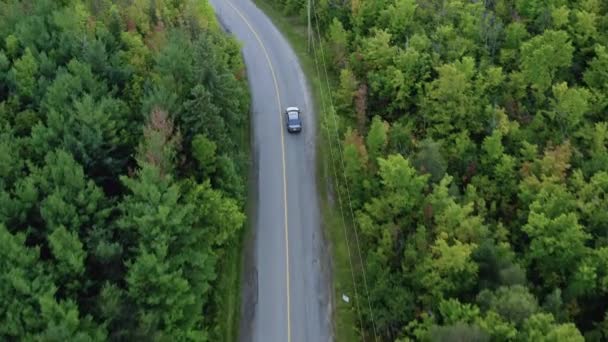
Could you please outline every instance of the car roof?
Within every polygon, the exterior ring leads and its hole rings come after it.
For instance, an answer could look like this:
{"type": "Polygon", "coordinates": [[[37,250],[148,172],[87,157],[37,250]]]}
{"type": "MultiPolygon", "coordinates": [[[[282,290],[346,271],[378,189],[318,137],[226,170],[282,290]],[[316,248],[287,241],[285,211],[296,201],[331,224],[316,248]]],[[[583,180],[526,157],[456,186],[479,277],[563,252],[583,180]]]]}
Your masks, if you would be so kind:
{"type": "Polygon", "coordinates": [[[294,120],[299,118],[299,112],[293,111],[288,111],[288,116],[290,120],[294,120]]]}
{"type": "Polygon", "coordinates": [[[298,112],[300,111],[298,107],[287,107],[286,110],[287,112],[294,111],[298,112]]]}

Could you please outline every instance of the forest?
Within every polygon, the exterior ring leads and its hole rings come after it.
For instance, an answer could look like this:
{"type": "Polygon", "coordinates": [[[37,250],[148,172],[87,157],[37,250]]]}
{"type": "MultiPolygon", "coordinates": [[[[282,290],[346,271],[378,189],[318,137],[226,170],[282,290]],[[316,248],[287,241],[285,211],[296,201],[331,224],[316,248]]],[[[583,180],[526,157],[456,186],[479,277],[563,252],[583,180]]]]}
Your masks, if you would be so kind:
{"type": "Polygon", "coordinates": [[[223,259],[229,249],[238,246],[245,219],[244,208],[248,162],[247,141],[249,97],[239,44],[221,30],[206,0],[1,0],[0,5],[0,303],[0,341],[217,341],[222,339],[218,321],[223,308],[217,284],[224,274],[223,259]]]}
{"type": "MultiPolygon", "coordinates": [[[[371,341],[608,341],[608,2],[599,0],[312,0],[313,31],[322,39],[314,58],[328,68],[334,103],[325,114],[339,122],[333,144],[343,148],[333,162],[348,181],[338,183],[338,192],[354,213],[351,224],[358,233],[363,264],[355,266],[359,305],[354,305],[360,338],[371,341]]],[[[266,0],[286,15],[307,19],[307,0],[266,0]]]]}

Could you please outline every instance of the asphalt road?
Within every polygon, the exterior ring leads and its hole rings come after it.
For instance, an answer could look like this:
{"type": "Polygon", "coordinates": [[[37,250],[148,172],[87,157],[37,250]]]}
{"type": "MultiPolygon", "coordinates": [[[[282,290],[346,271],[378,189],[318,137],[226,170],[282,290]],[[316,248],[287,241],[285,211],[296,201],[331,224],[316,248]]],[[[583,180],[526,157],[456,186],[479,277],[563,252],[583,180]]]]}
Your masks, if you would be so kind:
{"type": "Polygon", "coordinates": [[[332,340],[331,330],[328,270],[320,223],[319,205],[315,175],[315,122],[312,103],[304,75],[293,50],[267,17],[249,0],[210,0],[222,25],[241,41],[252,95],[252,140],[254,189],[252,189],[254,209],[252,215],[253,237],[246,255],[240,341],[279,342],[320,342],[332,340]],[[303,131],[299,134],[286,133],[283,111],[287,106],[298,106],[303,112],[303,131]]]}

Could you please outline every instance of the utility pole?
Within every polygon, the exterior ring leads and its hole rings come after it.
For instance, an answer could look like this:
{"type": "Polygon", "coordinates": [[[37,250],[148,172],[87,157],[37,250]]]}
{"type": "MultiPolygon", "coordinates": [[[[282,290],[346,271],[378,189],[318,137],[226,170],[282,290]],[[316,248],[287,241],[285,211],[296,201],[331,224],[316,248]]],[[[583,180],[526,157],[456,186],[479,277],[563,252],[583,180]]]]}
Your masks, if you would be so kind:
{"type": "Polygon", "coordinates": [[[307,32],[308,36],[308,51],[310,54],[311,49],[312,35],[311,16],[311,1],[313,0],[308,0],[307,3],[307,8],[308,28],[307,32]]]}

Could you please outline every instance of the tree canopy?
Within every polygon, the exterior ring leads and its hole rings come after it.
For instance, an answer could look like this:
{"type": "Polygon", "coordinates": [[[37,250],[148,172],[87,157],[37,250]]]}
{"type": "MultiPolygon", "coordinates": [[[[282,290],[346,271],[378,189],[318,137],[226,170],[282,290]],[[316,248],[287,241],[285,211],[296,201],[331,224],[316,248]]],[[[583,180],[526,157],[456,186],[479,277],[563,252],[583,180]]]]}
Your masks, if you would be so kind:
{"type": "Polygon", "coordinates": [[[217,327],[222,306],[217,289],[226,248],[237,246],[244,221],[244,188],[247,165],[243,134],[247,128],[249,100],[238,43],[221,30],[206,0],[68,1],[40,0],[10,0],[0,2],[0,270],[0,340],[105,341],[157,340],[198,341],[222,339],[217,327]]]}
{"type": "MultiPolygon", "coordinates": [[[[369,0],[337,1],[313,0],[313,26],[319,26],[328,64],[335,108],[341,127],[336,127],[343,153],[332,161],[346,177],[348,189],[339,181],[340,194],[350,195],[355,218],[351,225],[363,237],[360,251],[364,265],[355,265],[356,284],[362,288],[366,271],[370,296],[360,287],[362,337],[372,340],[376,332],[382,340],[485,341],[582,341],[607,340],[608,297],[605,268],[608,218],[606,201],[608,78],[608,2],[593,0],[505,0],[483,1],[455,0],[369,0]]],[[[287,14],[306,18],[305,1],[268,0],[287,14]]],[[[311,56],[323,62],[319,51],[311,56]]]]}

